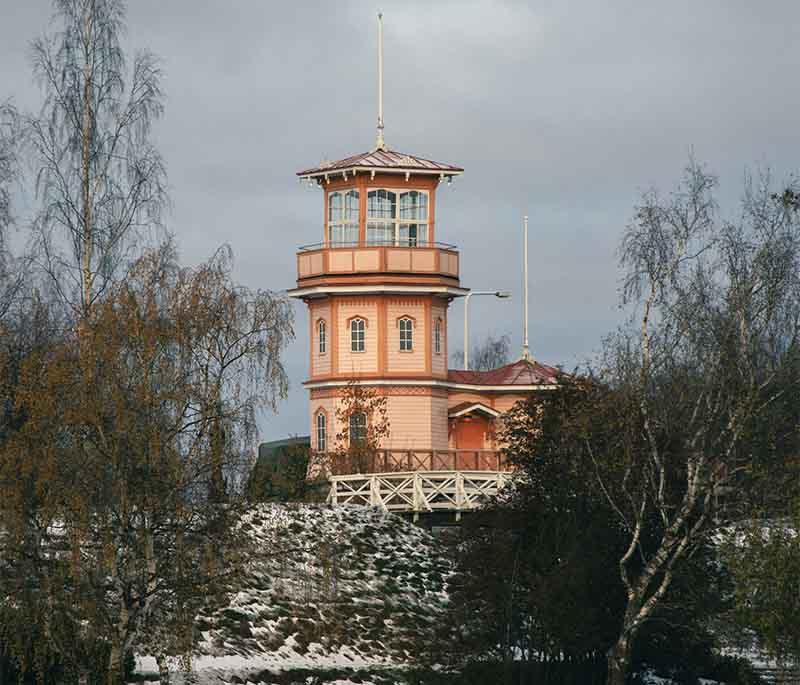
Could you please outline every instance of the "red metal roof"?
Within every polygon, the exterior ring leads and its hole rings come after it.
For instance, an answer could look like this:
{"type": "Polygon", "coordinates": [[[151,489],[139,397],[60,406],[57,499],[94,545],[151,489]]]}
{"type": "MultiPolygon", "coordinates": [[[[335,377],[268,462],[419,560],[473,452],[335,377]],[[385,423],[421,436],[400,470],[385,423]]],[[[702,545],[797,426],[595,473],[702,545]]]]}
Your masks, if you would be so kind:
{"type": "Polygon", "coordinates": [[[303,177],[343,171],[353,169],[407,171],[413,172],[440,173],[447,175],[459,174],[463,172],[463,168],[388,149],[374,149],[374,150],[333,162],[324,162],[317,167],[298,172],[297,175],[303,177]]]}
{"type": "Polygon", "coordinates": [[[532,361],[521,359],[519,361],[488,371],[454,370],[448,370],[448,381],[461,384],[492,386],[516,386],[551,385],[558,382],[558,376],[562,373],[559,369],[532,361]]]}

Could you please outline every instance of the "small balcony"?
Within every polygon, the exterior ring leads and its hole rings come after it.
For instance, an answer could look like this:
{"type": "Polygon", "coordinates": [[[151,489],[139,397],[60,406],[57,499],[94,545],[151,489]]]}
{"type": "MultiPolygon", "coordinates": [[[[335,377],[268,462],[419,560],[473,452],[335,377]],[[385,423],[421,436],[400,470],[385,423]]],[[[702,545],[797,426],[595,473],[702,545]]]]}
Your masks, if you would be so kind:
{"type": "Polygon", "coordinates": [[[394,242],[390,244],[371,243],[323,243],[301,246],[297,254],[297,275],[298,287],[333,278],[338,279],[360,276],[388,276],[404,278],[411,276],[438,280],[448,285],[458,287],[459,271],[459,254],[455,246],[444,243],[412,243],[408,240],[405,244],[394,242]]]}

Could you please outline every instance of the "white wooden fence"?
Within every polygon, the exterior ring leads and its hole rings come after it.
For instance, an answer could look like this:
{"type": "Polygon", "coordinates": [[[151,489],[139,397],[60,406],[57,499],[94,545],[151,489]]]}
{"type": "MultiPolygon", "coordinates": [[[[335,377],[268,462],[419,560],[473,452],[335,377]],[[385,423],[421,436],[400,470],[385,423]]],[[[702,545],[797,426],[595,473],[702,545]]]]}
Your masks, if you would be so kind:
{"type": "Polygon", "coordinates": [[[356,504],[378,507],[386,511],[413,513],[416,517],[421,513],[440,511],[452,511],[459,519],[461,512],[476,508],[485,499],[494,495],[511,479],[511,473],[503,471],[411,471],[329,476],[331,485],[327,501],[332,504],[356,504]]]}

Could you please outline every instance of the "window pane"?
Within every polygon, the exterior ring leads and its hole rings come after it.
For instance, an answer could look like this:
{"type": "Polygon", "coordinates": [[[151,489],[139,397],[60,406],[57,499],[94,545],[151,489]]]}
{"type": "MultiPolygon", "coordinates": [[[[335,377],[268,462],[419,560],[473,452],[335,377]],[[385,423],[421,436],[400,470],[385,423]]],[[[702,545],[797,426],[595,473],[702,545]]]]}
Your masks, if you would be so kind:
{"type": "Polygon", "coordinates": [[[326,418],[324,414],[320,413],[317,416],[317,450],[322,451],[326,450],[327,437],[326,432],[326,418]]]}
{"type": "Polygon", "coordinates": [[[346,245],[353,246],[358,245],[359,239],[359,229],[357,224],[346,224],[343,228],[343,243],[346,245]]]}
{"type": "Polygon", "coordinates": [[[355,222],[357,223],[359,219],[359,195],[358,191],[348,191],[345,196],[344,217],[345,221],[355,222]]]}
{"type": "Polygon", "coordinates": [[[329,221],[340,221],[342,218],[343,201],[342,194],[338,192],[329,193],[328,199],[329,207],[329,212],[328,217],[329,221]]]}
{"type": "Polygon", "coordinates": [[[366,415],[362,412],[358,412],[350,415],[349,420],[349,435],[351,444],[354,443],[361,443],[365,441],[367,436],[367,430],[366,415]]]}
{"type": "Polygon", "coordinates": [[[396,216],[396,194],[390,191],[381,189],[368,192],[368,218],[394,219],[396,216]]]}
{"type": "Polygon", "coordinates": [[[411,351],[413,348],[413,337],[412,339],[413,322],[409,319],[401,319],[399,323],[400,337],[400,351],[411,351]]]}
{"type": "Polygon", "coordinates": [[[427,224],[400,224],[399,231],[399,245],[408,246],[414,247],[427,245],[427,224]]]}
{"type": "Polygon", "coordinates": [[[341,242],[342,238],[342,228],[341,224],[329,223],[328,227],[329,233],[329,244],[335,245],[341,242]]]}
{"type": "Polygon", "coordinates": [[[394,245],[394,224],[387,222],[369,222],[367,228],[367,244],[374,245],[394,245]]]}
{"type": "Polygon", "coordinates": [[[320,321],[318,327],[318,335],[319,353],[323,355],[326,351],[326,326],[324,321],[320,321]]]}
{"type": "Polygon", "coordinates": [[[354,319],[351,323],[351,351],[356,352],[363,352],[365,349],[365,322],[360,319],[354,319]]]}
{"type": "Polygon", "coordinates": [[[425,220],[428,218],[428,198],[427,193],[416,191],[410,191],[400,195],[399,210],[399,218],[402,220],[416,219],[425,220]]]}

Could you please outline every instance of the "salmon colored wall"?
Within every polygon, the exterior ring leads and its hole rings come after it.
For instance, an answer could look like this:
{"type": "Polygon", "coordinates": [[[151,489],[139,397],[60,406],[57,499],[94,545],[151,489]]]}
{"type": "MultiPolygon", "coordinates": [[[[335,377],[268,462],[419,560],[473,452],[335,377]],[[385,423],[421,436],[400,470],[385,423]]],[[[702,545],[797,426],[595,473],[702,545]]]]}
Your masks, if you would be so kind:
{"type": "Polygon", "coordinates": [[[317,303],[311,303],[309,308],[310,312],[310,325],[311,329],[310,342],[311,347],[310,354],[310,373],[311,377],[327,375],[331,373],[331,358],[333,355],[331,344],[331,336],[333,324],[331,320],[331,309],[328,301],[317,303]],[[326,343],[326,354],[319,354],[318,320],[323,319],[326,323],[327,338],[326,343]]]}
{"type": "Polygon", "coordinates": [[[430,330],[432,357],[432,363],[431,367],[433,375],[437,377],[446,378],[447,372],[448,346],[447,348],[447,306],[433,304],[431,311],[430,330]],[[441,319],[441,352],[436,355],[433,345],[434,327],[437,319],[441,319]]]}
{"type": "Polygon", "coordinates": [[[484,393],[461,391],[453,391],[448,394],[449,402],[449,408],[465,402],[479,402],[498,411],[498,412],[503,413],[511,409],[516,402],[526,398],[527,394],[484,393]]]}
{"type": "Polygon", "coordinates": [[[446,307],[435,296],[362,296],[332,296],[320,301],[309,301],[310,351],[310,376],[311,380],[334,379],[346,380],[352,377],[365,377],[371,379],[390,377],[446,379],[447,373],[447,354],[446,307]],[[366,320],[365,351],[361,353],[351,351],[350,322],[355,316],[366,320]],[[405,316],[411,317],[413,324],[413,351],[400,351],[399,320],[405,316]],[[320,355],[317,324],[321,317],[328,323],[327,354],[320,355]],[[442,319],[442,346],[440,354],[434,354],[434,321],[436,316],[442,319]]]}
{"type": "MultiPolygon", "coordinates": [[[[414,449],[424,450],[437,449],[447,449],[447,398],[441,391],[419,386],[382,386],[375,389],[378,394],[386,397],[389,426],[389,437],[383,441],[382,448],[407,450],[414,449]]],[[[344,427],[337,424],[336,411],[341,405],[338,391],[334,389],[313,390],[310,403],[312,447],[316,448],[316,430],[315,417],[318,410],[323,409],[327,412],[328,440],[329,449],[335,447],[335,437],[344,427]]]]}
{"type": "Polygon", "coordinates": [[[449,408],[465,402],[479,402],[491,407],[492,400],[491,396],[483,395],[476,393],[460,391],[452,391],[448,393],[448,402],[449,408]]]}
{"type": "Polygon", "coordinates": [[[425,317],[425,302],[420,298],[388,298],[386,302],[386,369],[389,374],[397,372],[416,372],[422,374],[426,373],[426,347],[425,340],[429,332],[425,317]],[[414,320],[413,333],[413,348],[411,352],[399,351],[400,339],[399,319],[405,316],[409,316],[414,320]]]}
{"type": "Polygon", "coordinates": [[[431,416],[431,396],[425,396],[405,395],[407,396],[391,396],[387,398],[387,407],[390,424],[390,434],[384,446],[390,449],[431,449],[432,439],[431,422],[426,418],[431,416]]]}
{"type": "Polygon", "coordinates": [[[448,449],[448,402],[447,397],[437,397],[435,396],[431,398],[431,426],[432,443],[431,448],[439,450],[448,449]]]}
{"type": "Polygon", "coordinates": [[[517,394],[519,395],[505,394],[495,396],[494,401],[493,408],[502,413],[509,411],[518,401],[526,399],[528,395],[517,394]]]}
{"type": "Polygon", "coordinates": [[[378,372],[378,332],[380,327],[378,320],[378,306],[375,298],[346,298],[338,301],[336,319],[338,350],[336,357],[338,371],[343,374],[366,374],[378,372]],[[350,320],[356,317],[364,318],[366,322],[365,331],[365,352],[351,352],[350,320]]]}

